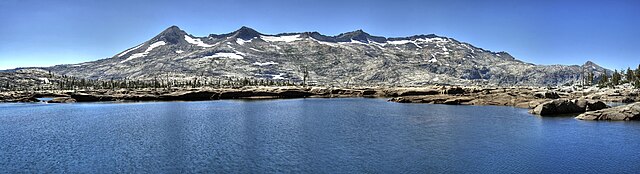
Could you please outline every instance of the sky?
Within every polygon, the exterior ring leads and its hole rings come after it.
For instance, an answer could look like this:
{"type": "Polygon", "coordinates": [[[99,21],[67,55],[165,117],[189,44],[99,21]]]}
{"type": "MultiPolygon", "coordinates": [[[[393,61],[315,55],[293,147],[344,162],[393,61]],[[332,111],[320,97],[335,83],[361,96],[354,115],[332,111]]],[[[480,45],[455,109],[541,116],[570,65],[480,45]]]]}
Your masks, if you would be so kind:
{"type": "Polygon", "coordinates": [[[435,34],[452,38],[492,51],[506,51],[518,59],[537,64],[582,64],[589,60],[607,68],[623,69],[637,67],[640,62],[640,55],[636,53],[640,46],[640,0],[567,1],[559,0],[500,0],[488,1],[466,0],[313,0],[249,1],[245,0],[199,1],[182,0],[176,1],[148,0],[144,1],[124,0],[0,0],[0,69],[78,63],[111,57],[120,52],[146,41],[173,24],[191,34],[197,36],[232,32],[243,26],[251,27],[262,33],[271,34],[290,32],[317,31],[326,35],[335,35],[346,32],[361,29],[372,35],[390,37],[398,37],[422,34],[435,34]]]}

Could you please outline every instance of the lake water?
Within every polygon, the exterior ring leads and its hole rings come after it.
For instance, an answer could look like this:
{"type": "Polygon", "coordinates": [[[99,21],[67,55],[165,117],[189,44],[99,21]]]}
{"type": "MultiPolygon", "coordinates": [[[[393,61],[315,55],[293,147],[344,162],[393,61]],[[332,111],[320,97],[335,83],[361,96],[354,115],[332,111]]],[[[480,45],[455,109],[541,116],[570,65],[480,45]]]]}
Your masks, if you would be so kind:
{"type": "Polygon", "coordinates": [[[348,99],[303,99],[250,101],[232,100],[193,102],[38,104],[0,104],[0,173],[50,172],[93,173],[188,173],[205,172],[228,173],[634,173],[640,171],[640,122],[596,122],[575,120],[571,117],[543,118],[531,115],[524,109],[493,106],[461,106],[391,103],[381,99],[352,98],[348,99]]]}

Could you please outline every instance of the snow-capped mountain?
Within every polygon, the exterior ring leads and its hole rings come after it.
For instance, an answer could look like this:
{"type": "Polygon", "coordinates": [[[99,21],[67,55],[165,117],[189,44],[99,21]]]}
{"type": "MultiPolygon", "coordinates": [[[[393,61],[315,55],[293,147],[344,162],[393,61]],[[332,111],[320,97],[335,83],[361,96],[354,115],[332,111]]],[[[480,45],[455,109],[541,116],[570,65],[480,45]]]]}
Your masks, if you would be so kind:
{"type": "Polygon", "coordinates": [[[325,85],[343,85],[347,83],[363,85],[411,85],[434,84],[487,84],[510,85],[556,85],[578,81],[585,72],[593,72],[597,75],[606,70],[590,62],[582,66],[548,65],[536,65],[520,61],[505,52],[492,52],[454,39],[431,34],[396,38],[373,36],[361,30],[344,33],[336,36],[326,36],[317,32],[287,33],[273,35],[263,34],[247,27],[225,34],[213,34],[203,37],[193,36],[175,26],[171,26],[158,35],[147,41],[116,54],[113,57],[90,62],[44,68],[59,74],[94,79],[154,79],[158,78],[185,79],[211,79],[244,78],[301,81],[304,73],[308,71],[310,82],[325,85]]]}

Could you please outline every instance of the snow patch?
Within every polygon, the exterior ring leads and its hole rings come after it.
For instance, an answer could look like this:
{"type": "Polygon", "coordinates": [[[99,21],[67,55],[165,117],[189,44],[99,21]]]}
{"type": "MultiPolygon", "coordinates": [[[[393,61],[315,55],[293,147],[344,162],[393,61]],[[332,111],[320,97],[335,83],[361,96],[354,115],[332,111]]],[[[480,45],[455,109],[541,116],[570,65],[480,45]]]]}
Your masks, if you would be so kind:
{"type": "Polygon", "coordinates": [[[191,38],[190,36],[186,35],[184,35],[184,39],[189,43],[193,44],[197,46],[204,47],[212,47],[215,45],[210,45],[205,43],[198,38],[191,38]]]}
{"type": "Polygon", "coordinates": [[[446,42],[449,40],[445,39],[436,37],[437,38],[420,38],[416,39],[416,41],[421,42],[446,42]]]}
{"type": "Polygon", "coordinates": [[[312,40],[320,44],[327,45],[333,47],[338,47],[339,45],[340,44],[330,42],[326,42],[317,40],[314,38],[312,38],[312,40]]]}
{"type": "Polygon", "coordinates": [[[351,39],[352,40],[348,43],[359,44],[365,44],[367,43],[363,43],[363,42],[351,39]]]}
{"type": "Polygon", "coordinates": [[[215,53],[214,55],[202,57],[205,58],[214,58],[227,59],[225,58],[234,59],[243,59],[243,57],[242,56],[235,53],[215,53]]]}
{"type": "Polygon", "coordinates": [[[252,47],[248,48],[254,51],[260,52],[264,52],[264,51],[256,49],[257,48],[250,48],[252,47]]]}
{"type": "Polygon", "coordinates": [[[145,44],[139,44],[139,45],[134,47],[134,48],[129,49],[122,53],[117,56],[120,57],[121,57],[132,51],[137,49],[143,46],[145,44]]]}
{"type": "Polygon", "coordinates": [[[147,56],[151,50],[152,51],[155,48],[164,45],[166,45],[166,42],[162,41],[158,41],[150,45],[144,52],[140,53],[136,53],[132,55],[126,59],[120,62],[121,63],[123,63],[129,61],[133,59],[147,56]]]}
{"type": "Polygon", "coordinates": [[[396,45],[402,45],[411,43],[415,45],[416,47],[421,48],[423,47],[419,45],[418,44],[416,41],[410,40],[398,40],[396,41],[390,41],[386,42],[389,44],[396,45]]]}
{"type": "Polygon", "coordinates": [[[437,62],[438,60],[435,58],[433,58],[428,61],[428,62],[433,63],[437,62]]]}
{"type": "Polygon", "coordinates": [[[292,42],[304,39],[302,38],[301,38],[299,34],[298,35],[280,36],[260,36],[262,40],[264,40],[268,42],[292,42]]]}
{"type": "Polygon", "coordinates": [[[254,62],[253,65],[261,66],[274,65],[278,64],[278,63],[271,61],[267,62],[263,62],[265,63],[259,62],[254,62]]]}
{"type": "Polygon", "coordinates": [[[44,83],[49,84],[50,82],[48,78],[37,78],[41,81],[44,81],[44,83]]]}
{"type": "Polygon", "coordinates": [[[414,41],[408,40],[398,40],[396,41],[389,41],[386,43],[390,44],[399,45],[410,43],[415,43],[414,41]]]}
{"type": "Polygon", "coordinates": [[[184,52],[183,50],[176,50],[175,53],[180,54],[184,52]]]}
{"type": "Polygon", "coordinates": [[[86,62],[88,63],[83,63],[75,64],[69,65],[73,67],[78,67],[90,64],[91,63],[86,62]]]}
{"type": "Polygon", "coordinates": [[[245,53],[234,50],[235,54],[241,55],[242,56],[246,56],[246,54],[245,53]]]}
{"type": "Polygon", "coordinates": [[[281,76],[286,75],[284,73],[280,73],[277,75],[271,75],[272,77],[272,79],[280,80],[285,79],[285,78],[281,76]]]}
{"type": "Polygon", "coordinates": [[[238,43],[240,45],[244,45],[245,43],[252,42],[253,39],[248,40],[240,39],[242,38],[237,38],[236,43],[238,43]]]}

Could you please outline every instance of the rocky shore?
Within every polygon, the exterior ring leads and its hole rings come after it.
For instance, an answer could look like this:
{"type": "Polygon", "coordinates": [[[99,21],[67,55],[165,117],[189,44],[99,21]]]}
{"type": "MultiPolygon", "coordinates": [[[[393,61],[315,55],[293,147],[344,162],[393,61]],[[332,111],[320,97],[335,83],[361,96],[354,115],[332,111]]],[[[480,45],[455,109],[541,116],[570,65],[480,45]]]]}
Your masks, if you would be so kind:
{"type": "MultiPolygon", "coordinates": [[[[605,103],[630,103],[639,101],[638,90],[629,88],[617,89],[602,88],[604,89],[594,88],[581,89],[569,87],[556,89],[552,88],[523,87],[505,88],[449,87],[442,87],[439,93],[428,95],[421,95],[397,97],[392,98],[388,101],[404,103],[423,103],[438,104],[461,105],[489,105],[510,106],[530,109],[530,113],[543,116],[556,116],[566,114],[577,114],[609,108],[611,108],[605,103]]],[[[636,114],[639,112],[630,112],[630,114],[636,114]]]]}
{"type": "Polygon", "coordinates": [[[426,94],[422,91],[399,91],[389,90],[383,91],[370,88],[357,88],[351,89],[331,88],[309,87],[247,87],[235,89],[213,89],[205,88],[183,89],[142,89],[130,90],[126,89],[112,90],[102,90],[52,91],[22,92],[8,92],[0,93],[0,102],[39,102],[38,98],[54,98],[45,102],[54,103],[87,102],[110,101],[194,101],[209,100],[232,99],[267,99],[290,98],[324,97],[328,98],[341,97],[374,97],[385,96],[388,94],[380,94],[380,92],[391,92],[387,95],[399,96],[419,94],[426,94]]]}
{"type": "MultiPolygon", "coordinates": [[[[45,102],[53,103],[91,102],[104,101],[193,101],[231,99],[272,99],[297,98],[378,97],[390,98],[389,101],[403,103],[421,103],[459,105],[487,105],[510,106],[530,109],[530,113],[545,116],[551,116],[563,114],[578,114],[586,112],[577,119],[592,120],[611,120],[621,118],[629,120],[636,117],[609,116],[616,108],[610,108],[604,103],[611,102],[632,103],[640,100],[637,89],[601,89],[597,88],[579,89],[570,87],[562,88],[524,87],[468,87],[446,86],[431,86],[429,87],[391,88],[377,88],[369,87],[355,88],[315,87],[247,87],[234,89],[230,88],[226,89],[199,88],[187,89],[142,89],[130,90],[126,89],[112,90],[43,91],[33,92],[6,92],[0,93],[0,102],[40,102],[39,98],[53,98],[45,102]],[[591,111],[603,110],[597,113],[591,111]]],[[[635,111],[630,114],[638,113],[635,111]]]]}
{"type": "Polygon", "coordinates": [[[633,120],[640,121],[640,101],[632,104],[621,106],[606,109],[595,111],[588,112],[578,115],[575,119],[586,120],[599,120],[622,121],[628,121],[633,120]]]}

